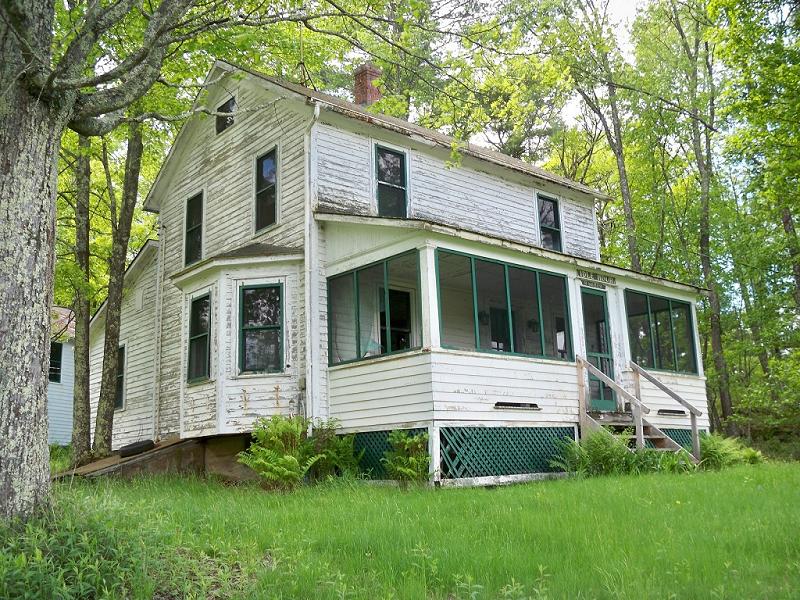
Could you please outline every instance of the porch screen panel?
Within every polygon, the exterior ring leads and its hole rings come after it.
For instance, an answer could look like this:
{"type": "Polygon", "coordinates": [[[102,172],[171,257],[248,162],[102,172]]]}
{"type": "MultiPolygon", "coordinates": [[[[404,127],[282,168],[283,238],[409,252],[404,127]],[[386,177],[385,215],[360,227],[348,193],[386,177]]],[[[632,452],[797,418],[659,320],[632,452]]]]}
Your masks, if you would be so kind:
{"type": "Polygon", "coordinates": [[[657,369],[670,370],[675,370],[675,361],[671,322],[670,301],[664,298],[658,297],[650,297],[650,307],[653,341],[655,349],[656,365],[657,369]]]}
{"type": "Polygon", "coordinates": [[[358,358],[356,343],[356,299],[354,277],[354,272],[345,275],[332,278],[329,282],[329,295],[330,343],[329,347],[330,355],[329,360],[332,365],[358,358]]]}
{"type": "Polygon", "coordinates": [[[543,327],[544,331],[544,355],[552,358],[566,359],[572,356],[572,350],[568,322],[568,312],[566,302],[566,278],[548,274],[540,273],[539,277],[543,327]]]}
{"type": "Polygon", "coordinates": [[[393,352],[421,346],[421,319],[419,313],[420,305],[418,293],[419,287],[419,262],[417,253],[398,256],[387,261],[387,277],[389,308],[389,331],[387,332],[385,310],[381,316],[381,344],[384,349],[393,352]]]}
{"type": "Polygon", "coordinates": [[[631,358],[634,362],[643,367],[654,367],[651,343],[650,325],[647,298],[644,294],[626,290],[625,295],[629,337],[631,352],[631,358]]]}
{"type": "Polygon", "coordinates": [[[443,251],[438,251],[438,278],[440,298],[441,344],[446,347],[472,350],[476,350],[475,329],[475,319],[471,259],[465,256],[443,251]]]}
{"type": "Polygon", "coordinates": [[[512,351],[510,335],[510,322],[507,303],[507,292],[505,282],[505,270],[503,264],[475,259],[475,269],[478,319],[479,347],[483,349],[508,352],[512,351]]]}
{"type": "Polygon", "coordinates": [[[359,270],[357,274],[358,290],[359,338],[360,358],[381,355],[384,351],[381,346],[380,327],[380,315],[385,309],[384,264],[380,263],[367,268],[359,270]]]}
{"type": "Polygon", "coordinates": [[[695,357],[693,327],[691,313],[691,308],[689,304],[672,301],[672,322],[674,331],[677,362],[676,366],[678,371],[694,373],[698,371],[695,357]]]}
{"type": "Polygon", "coordinates": [[[509,294],[511,309],[514,352],[523,354],[538,355],[543,355],[541,332],[541,318],[539,310],[537,278],[536,272],[529,270],[512,267],[508,267],[508,274],[509,294]]]}

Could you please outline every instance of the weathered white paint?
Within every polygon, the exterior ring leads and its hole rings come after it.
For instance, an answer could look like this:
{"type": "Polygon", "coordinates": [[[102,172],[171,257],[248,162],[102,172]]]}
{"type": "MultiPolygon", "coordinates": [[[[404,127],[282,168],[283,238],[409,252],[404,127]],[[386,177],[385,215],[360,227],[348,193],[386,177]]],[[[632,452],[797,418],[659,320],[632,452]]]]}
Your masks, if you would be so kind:
{"type": "MultiPolygon", "coordinates": [[[[436,222],[536,246],[540,244],[537,195],[540,190],[532,181],[525,185],[502,177],[502,169],[493,174],[462,166],[454,166],[428,152],[406,147],[408,174],[408,218],[436,222]]],[[[322,124],[315,126],[317,169],[317,201],[320,208],[360,215],[377,215],[374,155],[375,143],[387,144],[387,136],[375,137],[322,124]]],[[[565,188],[558,197],[561,216],[563,248],[566,253],[599,260],[594,210],[591,200],[571,196],[565,188]]],[[[381,136],[376,130],[372,135],[381,136]]]]}
{"type": "MultiPolygon", "coordinates": [[[[155,385],[153,363],[156,334],[155,312],[156,308],[157,252],[150,252],[145,258],[145,263],[138,266],[135,276],[126,278],[125,289],[121,311],[120,344],[125,346],[126,363],[124,385],[124,407],[115,411],[112,440],[112,448],[118,448],[129,443],[153,437],[153,408],[155,385]],[[137,300],[141,298],[141,308],[137,308],[137,300]]],[[[91,428],[93,432],[102,371],[104,332],[104,318],[94,319],[90,331],[90,386],[91,428]]]]}
{"type": "Polygon", "coordinates": [[[65,445],[71,443],[73,418],[73,393],[74,371],[74,344],[70,341],[64,341],[62,345],[62,357],[60,382],[49,381],[47,391],[48,429],[48,444],[54,444],[65,445]]]}
{"type": "MultiPolygon", "coordinates": [[[[660,428],[690,428],[690,416],[684,407],[642,377],[640,384],[642,402],[652,411],[645,416],[649,422],[660,428]],[[686,416],[665,416],[657,414],[660,409],[683,410],[686,416]]],[[[697,420],[699,429],[708,429],[710,424],[707,401],[705,377],[657,371],[650,371],[651,374],[703,413],[697,420]]],[[[630,391],[634,390],[632,371],[625,371],[622,376],[624,387],[630,391]]]]}

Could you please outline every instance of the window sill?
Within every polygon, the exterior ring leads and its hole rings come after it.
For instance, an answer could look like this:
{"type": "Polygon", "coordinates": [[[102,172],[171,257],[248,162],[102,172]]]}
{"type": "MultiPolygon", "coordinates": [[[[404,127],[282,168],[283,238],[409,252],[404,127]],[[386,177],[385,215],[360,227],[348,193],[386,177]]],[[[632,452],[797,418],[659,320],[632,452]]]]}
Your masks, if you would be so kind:
{"type": "Polygon", "coordinates": [[[296,376],[286,370],[282,371],[270,372],[239,372],[231,377],[232,380],[245,380],[252,379],[275,378],[279,378],[288,379],[296,376]]]}
{"type": "Polygon", "coordinates": [[[212,378],[208,377],[203,377],[205,378],[200,378],[186,381],[186,387],[189,388],[193,387],[197,387],[211,383],[213,383],[216,381],[212,378]]]}
{"type": "Polygon", "coordinates": [[[337,371],[351,367],[355,367],[367,364],[371,364],[390,361],[396,359],[417,355],[430,352],[429,350],[419,347],[413,349],[398,351],[386,354],[382,354],[343,362],[328,366],[328,371],[337,371]]]}

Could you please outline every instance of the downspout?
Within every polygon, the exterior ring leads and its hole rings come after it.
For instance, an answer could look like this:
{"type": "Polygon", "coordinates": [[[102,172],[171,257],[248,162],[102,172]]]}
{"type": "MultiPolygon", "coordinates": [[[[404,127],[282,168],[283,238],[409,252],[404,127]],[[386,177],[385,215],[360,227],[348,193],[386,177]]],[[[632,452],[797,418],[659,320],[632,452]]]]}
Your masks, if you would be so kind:
{"type": "Polygon", "coordinates": [[[163,284],[164,278],[164,261],[166,241],[166,230],[159,217],[159,227],[157,261],[156,291],[155,304],[155,342],[153,404],[153,440],[160,440],[160,398],[162,331],[163,284]]]}
{"type": "Polygon", "coordinates": [[[314,362],[318,352],[316,345],[318,337],[312,333],[313,324],[317,322],[313,315],[317,307],[313,307],[313,299],[312,288],[316,281],[314,274],[316,267],[316,248],[314,242],[316,238],[316,224],[313,217],[311,183],[312,164],[312,151],[311,136],[312,130],[320,115],[320,104],[312,100],[314,107],[313,116],[304,133],[304,154],[305,160],[304,197],[305,226],[304,235],[304,290],[306,339],[305,350],[305,384],[303,394],[305,416],[313,423],[313,419],[317,417],[315,407],[315,387],[316,375],[314,362]]]}

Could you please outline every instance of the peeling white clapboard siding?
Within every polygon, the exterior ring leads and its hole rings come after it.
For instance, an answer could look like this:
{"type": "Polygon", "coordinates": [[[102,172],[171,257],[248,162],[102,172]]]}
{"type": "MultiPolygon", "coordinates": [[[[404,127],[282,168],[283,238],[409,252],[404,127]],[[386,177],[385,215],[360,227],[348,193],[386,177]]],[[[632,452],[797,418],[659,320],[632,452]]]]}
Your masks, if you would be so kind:
{"type": "Polygon", "coordinates": [[[431,421],[433,414],[433,407],[431,391],[431,377],[430,354],[419,352],[411,354],[375,359],[328,369],[330,417],[339,420],[342,428],[373,428],[377,426],[394,427],[410,422],[431,421]]]}
{"type": "MultiPolygon", "coordinates": [[[[156,282],[158,253],[154,251],[134,281],[127,281],[121,309],[120,344],[125,346],[124,399],[124,408],[115,411],[113,427],[112,448],[118,448],[132,442],[153,437],[154,371],[153,367],[156,332],[155,322],[156,282]],[[141,293],[141,304],[137,301],[141,293]]],[[[90,395],[92,436],[100,389],[104,346],[104,320],[100,320],[92,329],[90,337],[90,395]]]]}
{"type": "MultiPolygon", "coordinates": [[[[525,185],[464,166],[450,166],[443,160],[421,150],[408,150],[408,169],[409,217],[436,222],[531,245],[539,245],[537,188],[533,184],[525,185]]],[[[317,200],[321,208],[361,215],[377,215],[375,172],[373,156],[374,138],[326,125],[317,124],[313,138],[315,143],[317,200]]],[[[565,253],[598,260],[599,252],[594,208],[591,199],[576,199],[565,189],[558,196],[561,215],[562,239],[565,253]]]]}
{"type": "MultiPolygon", "coordinates": [[[[644,416],[648,421],[660,428],[687,428],[691,426],[690,417],[685,408],[644,378],[640,378],[641,397],[644,404],[651,409],[650,413],[644,416]],[[684,410],[687,414],[683,416],[662,416],[657,414],[660,409],[675,410],[684,410]]],[[[703,413],[697,420],[699,428],[707,430],[710,425],[706,392],[706,381],[704,377],[671,373],[651,371],[651,374],[703,413]]],[[[634,392],[633,371],[624,371],[623,376],[624,387],[630,391],[634,392]]]]}
{"type": "Polygon", "coordinates": [[[434,403],[434,416],[436,420],[491,421],[508,421],[512,420],[546,422],[577,422],[579,413],[576,368],[574,363],[520,357],[496,356],[471,352],[447,351],[431,352],[432,391],[434,403]],[[493,408],[496,402],[534,403],[538,405],[539,411],[493,408]]]}
{"type": "MultiPolygon", "coordinates": [[[[217,136],[213,118],[201,120],[191,136],[181,142],[191,147],[182,154],[175,175],[161,200],[165,273],[161,327],[162,345],[159,398],[159,433],[161,437],[179,433],[181,424],[180,399],[184,376],[182,369],[186,338],[179,334],[185,317],[183,313],[184,294],[170,281],[170,277],[184,268],[184,226],[186,200],[200,191],[204,193],[203,258],[254,242],[303,247],[305,155],[303,141],[308,118],[292,109],[288,101],[280,100],[249,80],[240,80],[227,85],[236,88],[239,113],[235,116],[235,124],[217,136]],[[257,234],[254,230],[255,158],[277,147],[278,151],[279,223],[257,234]],[[257,106],[265,107],[259,110],[247,110],[257,106]]],[[[218,413],[212,386],[187,387],[187,413],[183,415],[184,435],[210,431],[218,413]]],[[[296,400],[297,383],[293,388],[284,392],[296,400]]],[[[301,368],[301,355],[293,363],[293,368],[301,368]]],[[[294,331],[293,335],[300,336],[302,331],[290,324],[294,331]]],[[[235,413],[231,422],[243,422],[235,413]]],[[[302,316],[304,310],[299,306],[294,312],[302,316]]]]}
{"type": "Polygon", "coordinates": [[[48,444],[54,444],[65,445],[71,443],[73,418],[74,346],[72,342],[63,342],[62,347],[61,375],[60,382],[49,381],[47,391],[48,429],[48,444]]]}

